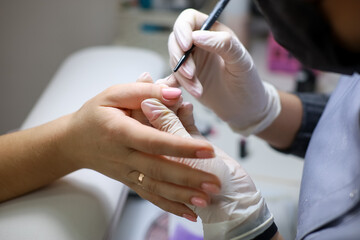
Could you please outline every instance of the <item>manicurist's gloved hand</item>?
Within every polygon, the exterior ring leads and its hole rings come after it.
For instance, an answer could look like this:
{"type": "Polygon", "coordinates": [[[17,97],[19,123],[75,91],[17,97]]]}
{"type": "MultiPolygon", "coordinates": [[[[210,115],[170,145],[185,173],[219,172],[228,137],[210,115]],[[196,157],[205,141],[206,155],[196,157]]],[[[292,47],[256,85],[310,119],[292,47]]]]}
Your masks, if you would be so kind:
{"type": "Polygon", "coordinates": [[[280,112],[280,102],[278,94],[275,88],[271,85],[263,82],[259,77],[253,61],[251,57],[234,33],[227,27],[220,23],[216,22],[210,31],[194,31],[200,28],[208,16],[195,10],[185,10],[178,18],[174,26],[174,31],[170,36],[168,45],[170,57],[170,63],[173,68],[186,50],[189,50],[193,43],[196,47],[193,52],[187,60],[173,77],[169,79],[160,80],[161,83],[165,83],[170,86],[176,86],[180,84],[182,86],[206,106],[213,110],[217,115],[225,121],[236,131],[246,136],[260,132],[270,125],[280,112]]]}
{"type": "MultiPolygon", "coordinates": [[[[273,216],[268,210],[265,201],[249,176],[239,164],[219,149],[215,149],[216,157],[211,159],[203,159],[171,158],[174,161],[183,163],[194,168],[213,173],[220,179],[222,186],[219,194],[212,195],[211,203],[196,204],[197,206],[188,205],[202,219],[205,239],[209,240],[234,239],[252,239],[262,233],[273,224],[273,216]]],[[[192,112],[192,105],[189,103],[183,103],[181,107],[176,111],[177,115],[166,107],[158,99],[149,99],[142,102],[142,109],[145,115],[154,127],[163,131],[179,136],[190,139],[195,138],[202,138],[194,124],[192,112]]]]}

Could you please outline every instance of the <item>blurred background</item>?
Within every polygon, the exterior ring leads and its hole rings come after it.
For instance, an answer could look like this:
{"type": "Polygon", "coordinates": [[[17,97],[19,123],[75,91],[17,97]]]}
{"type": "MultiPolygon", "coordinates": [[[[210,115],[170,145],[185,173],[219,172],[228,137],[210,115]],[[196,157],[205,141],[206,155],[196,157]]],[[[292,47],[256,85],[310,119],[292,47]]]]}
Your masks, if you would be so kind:
{"type": "MultiPolygon", "coordinates": [[[[208,14],[217,2],[213,0],[64,0],[0,0],[0,135],[20,128],[20,127],[63,61],[70,55],[77,51],[91,46],[108,45],[140,48],[150,50],[161,56],[165,63],[168,63],[167,40],[177,17],[184,8],[195,8],[208,14]]],[[[280,230],[286,239],[293,239],[296,231],[296,208],[302,171],[302,160],[289,156],[278,154],[265,143],[255,138],[245,139],[235,134],[209,110],[195,103],[195,116],[198,126],[209,139],[242,164],[246,168],[262,191],[278,223],[280,230]]],[[[339,75],[324,73],[305,68],[285,50],[274,41],[267,25],[251,1],[245,0],[232,0],[222,15],[220,21],[231,27],[252,55],[262,78],[284,91],[297,91],[331,93],[337,83],[339,75]]],[[[171,218],[160,210],[145,201],[141,200],[131,193],[123,212],[114,220],[115,230],[112,234],[113,239],[165,239],[169,233],[171,218]],[[144,222],[139,222],[140,217],[144,222]]],[[[184,93],[185,99],[195,102],[188,94],[184,93]]],[[[170,66],[162,75],[171,73],[170,66]]],[[[132,83],[136,79],[122,79],[132,83]]]]}
{"type": "MultiPolygon", "coordinates": [[[[116,44],[133,46],[150,49],[159,53],[167,60],[167,39],[174,21],[182,9],[189,7],[197,8],[206,13],[210,12],[216,0],[106,0],[101,1],[93,0],[65,0],[61,1],[51,0],[1,0],[0,5],[0,109],[1,114],[0,123],[0,134],[19,128],[27,115],[63,60],[72,53],[83,48],[97,45],[116,44]]],[[[252,51],[259,51],[264,54],[268,46],[259,46],[254,38],[264,40],[268,35],[267,27],[248,0],[232,1],[222,16],[222,21],[231,27],[235,31],[246,46],[252,51]]],[[[292,90],[295,71],[292,67],[292,73],[284,72],[290,80],[283,84],[279,84],[282,89],[292,90]]],[[[325,86],[321,81],[317,83],[316,90],[330,92],[333,85],[325,86]]],[[[277,71],[288,64],[284,62],[276,68],[274,62],[272,69],[277,71]]],[[[282,61],[280,54],[275,52],[273,58],[277,56],[282,61]]],[[[284,79],[283,73],[274,78],[284,79]]],[[[255,57],[255,61],[262,59],[255,57]]]]}

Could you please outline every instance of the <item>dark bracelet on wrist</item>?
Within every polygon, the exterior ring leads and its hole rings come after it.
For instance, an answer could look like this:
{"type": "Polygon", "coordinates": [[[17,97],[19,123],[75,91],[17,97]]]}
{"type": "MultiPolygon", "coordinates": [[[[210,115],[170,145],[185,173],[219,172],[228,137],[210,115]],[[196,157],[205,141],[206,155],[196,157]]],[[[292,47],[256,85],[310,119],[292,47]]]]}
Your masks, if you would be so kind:
{"type": "Polygon", "coordinates": [[[253,240],[269,240],[274,237],[278,230],[277,226],[276,225],[274,221],[270,227],[261,234],[254,238],[253,240]]]}

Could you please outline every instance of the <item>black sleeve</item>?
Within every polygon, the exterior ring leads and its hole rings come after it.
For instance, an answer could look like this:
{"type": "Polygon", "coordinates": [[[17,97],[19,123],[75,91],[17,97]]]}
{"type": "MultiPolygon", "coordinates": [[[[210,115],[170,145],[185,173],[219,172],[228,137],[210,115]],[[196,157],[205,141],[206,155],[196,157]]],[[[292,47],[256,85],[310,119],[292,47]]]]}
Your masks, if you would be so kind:
{"type": "Polygon", "coordinates": [[[313,132],[322,114],[329,99],[328,95],[321,94],[307,93],[295,93],[300,99],[302,103],[303,107],[303,114],[301,126],[292,144],[289,148],[285,149],[279,149],[273,148],[280,152],[295,155],[304,158],[307,149],[313,132]]]}

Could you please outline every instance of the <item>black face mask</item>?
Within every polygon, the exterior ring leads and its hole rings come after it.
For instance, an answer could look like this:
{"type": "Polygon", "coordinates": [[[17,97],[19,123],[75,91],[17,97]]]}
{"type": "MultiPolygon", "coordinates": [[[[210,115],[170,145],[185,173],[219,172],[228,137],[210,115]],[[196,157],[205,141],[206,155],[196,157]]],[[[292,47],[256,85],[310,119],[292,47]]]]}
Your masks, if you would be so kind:
{"type": "Polygon", "coordinates": [[[305,0],[253,0],[257,5],[272,29],[273,34],[277,42],[288,50],[306,66],[312,68],[321,70],[346,74],[352,74],[355,72],[360,72],[360,54],[351,52],[347,50],[337,41],[329,24],[315,3],[310,3],[305,0]]]}

